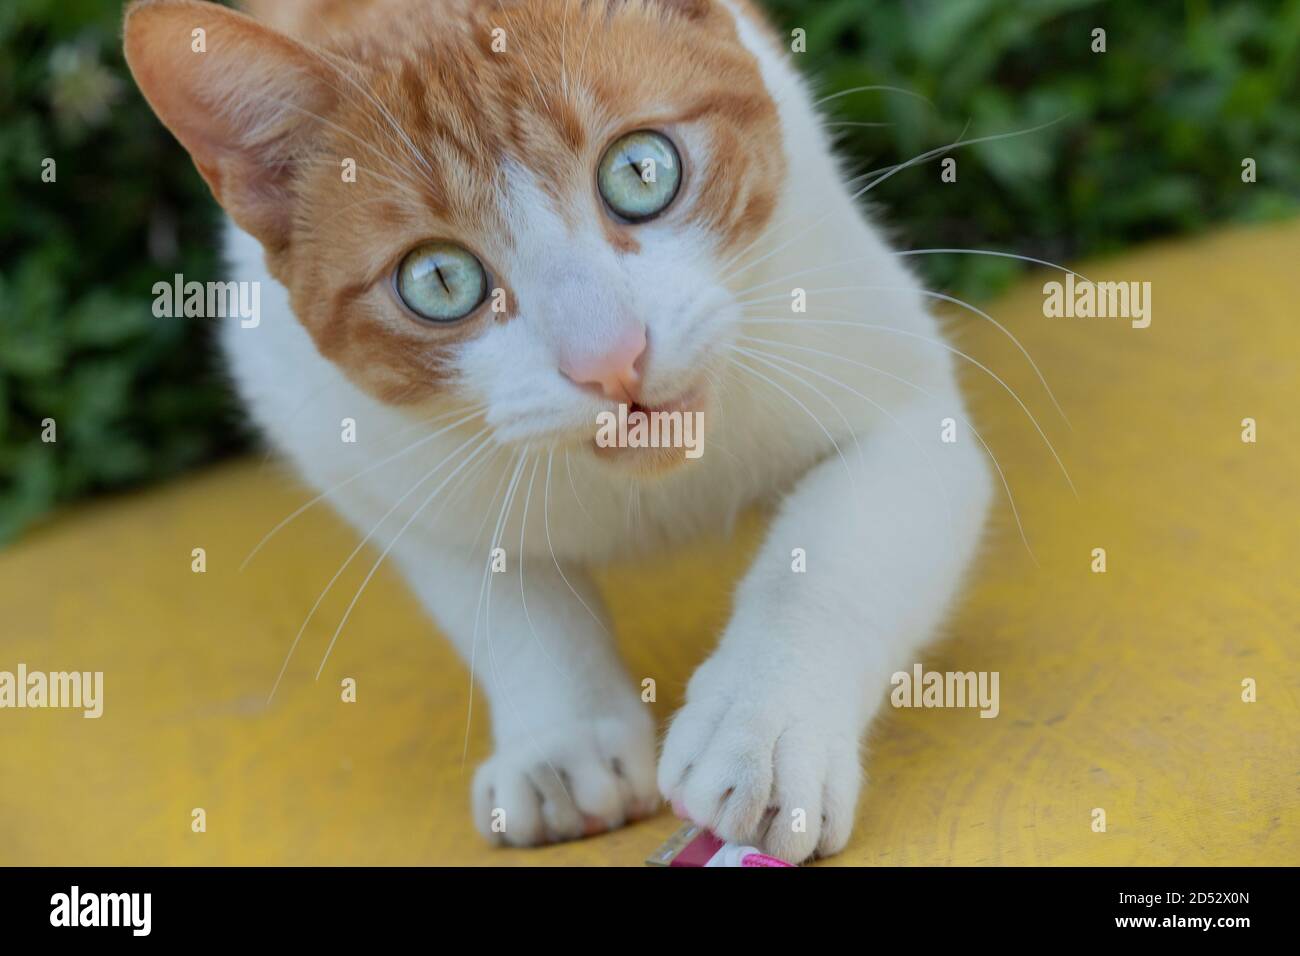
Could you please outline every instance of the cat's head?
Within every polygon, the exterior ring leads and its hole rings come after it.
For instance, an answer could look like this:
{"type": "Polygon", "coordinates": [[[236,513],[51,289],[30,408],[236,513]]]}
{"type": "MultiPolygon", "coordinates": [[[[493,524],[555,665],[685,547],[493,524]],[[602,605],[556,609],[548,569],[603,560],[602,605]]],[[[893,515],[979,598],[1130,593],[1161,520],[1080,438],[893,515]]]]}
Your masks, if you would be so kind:
{"type": "MultiPolygon", "coordinates": [[[[323,354],[368,393],[389,404],[414,406],[448,395],[467,406],[483,405],[486,420],[504,442],[591,441],[598,413],[622,401],[650,408],[702,408],[740,311],[723,283],[726,263],[757,240],[772,218],[785,168],[777,110],[723,0],[372,0],[343,5],[317,0],[295,31],[315,42],[302,42],[241,14],[196,0],[145,0],[128,10],[124,41],[129,66],[151,106],[191,153],[201,173],[232,218],[264,245],[270,270],[290,291],[295,312],[323,354]]],[[[621,456],[639,467],[682,458],[671,455],[621,456]]]]}

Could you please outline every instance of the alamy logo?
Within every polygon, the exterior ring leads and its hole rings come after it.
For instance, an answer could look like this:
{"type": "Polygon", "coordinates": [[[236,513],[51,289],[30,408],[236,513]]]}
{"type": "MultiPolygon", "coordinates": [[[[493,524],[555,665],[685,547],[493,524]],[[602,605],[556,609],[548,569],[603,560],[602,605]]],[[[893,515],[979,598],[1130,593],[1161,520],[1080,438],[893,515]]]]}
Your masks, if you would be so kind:
{"type": "Polygon", "coordinates": [[[56,893],[51,898],[50,925],[56,927],[130,927],[134,936],[148,936],[151,931],[151,893],[81,893],[78,886],[73,885],[69,893],[56,893]]]}
{"type": "Polygon", "coordinates": [[[21,709],[26,708],[82,709],[84,718],[100,718],[103,712],[103,672],[55,672],[29,671],[24,663],[18,663],[17,672],[0,671],[0,709],[11,708],[21,709]]]}
{"type": "Polygon", "coordinates": [[[185,280],[183,274],[175,274],[171,282],[157,281],[151,289],[154,295],[153,314],[160,318],[239,318],[241,328],[256,328],[260,323],[260,283],[255,281],[198,282],[185,280]]]}
{"type": "Polygon", "coordinates": [[[685,458],[696,459],[702,455],[704,435],[703,411],[686,411],[630,410],[628,405],[620,403],[617,413],[606,411],[597,414],[596,444],[602,448],[685,448],[685,458]]]}
{"type": "Polygon", "coordinates": [[[1132,328],[1147,328],[1151,323],[1151,282],[1094,282],[1080,277],[1077,283],[1075,274],[1068,272],[1064,283],[1054,280],[1045,283],[1043,287],[1045,298],[1043,312],[1046,317],[1091,318],[1130,318],[1132,328]]]}
{"type": "Polygon", "coordinates": [[[894,689],[891,694],[891,702],[895,708],[980,708],[980,718],[995,718],[1000,710],[999,694],[1000,672],[947,672],[925,671],[918,662],[911,673],[901,671],[893,674],[891,680],[894,689]]]}

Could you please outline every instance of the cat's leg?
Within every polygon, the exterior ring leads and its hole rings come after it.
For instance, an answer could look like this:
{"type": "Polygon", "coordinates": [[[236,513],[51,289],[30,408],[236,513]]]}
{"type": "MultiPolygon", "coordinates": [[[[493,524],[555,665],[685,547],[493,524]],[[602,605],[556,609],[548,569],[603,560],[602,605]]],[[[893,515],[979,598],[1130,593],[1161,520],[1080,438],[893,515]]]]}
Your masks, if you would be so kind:
{"type": "MultiPolygon", "coordinates": [[[[633,689],[616,652],[599,594],[583,570],[566,566],[562,578],[552,559],[524,559],[522,581],[514,552],[508,556],[506,571],[485,574],[485,561],[448,553],[416,555],[405,553],[400,561],[417,594],[472,669],[476,685],[488,699],[495,750],[478,769],[471,786],[474,825],[490,840],[519,847],[576,838],[649,815],[660,805],[654,774],[654,728],[652,714],[633,689]]],[[[476,704],[473,719],[482,719],[483,708],[476,704]]]]}
{"type": "Polygon", "coordinates": [[[922,643],[936,631],[976,548],[991,494],[989,473],[973,436],[966,432],[951,446],[939,442],[941,420],[961,410],[956,398],[946,407],[927,402],[896,416],[911,438],[893,423],[860,438],[861,455],[850,441],[840,443],[847,463],[834,453],[807,474],[785,500],[754,563],[738,590],[734,612],[717,650],[691,677],[684,705],[671,724],[658,771],[659,788],[677,810],[726,839],[756,846],[792,862],[840,851],[850,835],[861,779],[859,744],[865,728],[886,697],[892,673],[910,668],[922,643]],[[793,549],[806,551],[806,573],[794,572],[793,549]]]}

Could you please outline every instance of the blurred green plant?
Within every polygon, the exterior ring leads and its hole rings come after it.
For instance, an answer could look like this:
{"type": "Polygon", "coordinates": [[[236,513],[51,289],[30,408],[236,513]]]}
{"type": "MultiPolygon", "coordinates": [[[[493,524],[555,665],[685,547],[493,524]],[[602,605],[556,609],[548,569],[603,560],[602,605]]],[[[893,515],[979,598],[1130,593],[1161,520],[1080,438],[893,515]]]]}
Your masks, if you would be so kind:
{"type": "MultiPolygon", "coordinates": [[[[906,247],[997,249],[1064,261],[1226,221],[1257,221],[1296,213],[1300,196],[1300,0],[1146,0],[765,0],[782,31],[805,30],[807,50],[795,56],[822,96],[880,84],[908,89],[924,98],[887,91],[844,93],[824,104],[853,173],[884,169],[953,141],[1056,123],[1031,134],[956,149],[958,183],[940,184],[938,158],[894,174],[866,195],[906,247]],[[1242,184],[1241,160],[1256,159],[1260,181],[1242,184]],[[1106,53],[1092,53],[1092,30],[1106,29],[1106,53]]],[[[217,277],[216,209],[188,158],[147,109],[126,73],[119,50],[120,5],[112,0],[6,0],[0,6],[0,540],[10,537],[61,501],[175,473],[242,444],[230,398],[215,373],[209,325],[152,317],[152,283],[177,271],[196,278],[217,277]],[[42,421],[57,421],[57,443],[41,442],[42,421]],[[57,183],[41,182],[42,162],[57,161],[57,183]]],[[[1023,267],[1011,259],[935,254],[913,260],[933,287],[976,298],[996,292],[1023,267]]]]}
{"type": "Polygon", "coordinates": [[[178,472],[239,444],[230,398],[214,371],[206,324],[192,320],[154,318],[152,284],[176,271],[198,278],[216,277],[215,208],[189,159],[135,91],[120,54],[121,4],[100,0],[6,0],[0,7],[0,542],[12,536],[61,501],[178,472]],[[54,159],[55,182],[42,181],[45,159],[54,159]],[[42,441],[45,420],[54,420],[55,442],[42,441]]]}
{"type": "MultiPolygon", "coordinates": [[[[1189,232],[1217,222],[1255,222],[1295,214],[1300,207],[1300,0],[899,0],[767,0],[766,6],[788,40],[796,27],[806,32],[807,52],[795,56],[822,96],[869,85],[902,87],[929,100],[882,90],[841,95],[823,105],[853,172],[886,167],[956,141],[1054,124],[1035,133],[955,149],[958,182],[940,184],[938,158],[897,173],[868,193],[899,240],[910,247],[999,249],[1063,262],[1087,255],[1105,254],[1159,236],[1189,232]],[[1241,163],[1247,156],[1257,160],[1258,182],[1243,184],[1241,163]],[[1105,29],[1106,52],[1092,52],[1095,28],[1105,29]]],[[[932,286],[979,298],[997,292],[1023,267],[1012,260],[966,255],[933,255],[916,262],[932,286]]]]}

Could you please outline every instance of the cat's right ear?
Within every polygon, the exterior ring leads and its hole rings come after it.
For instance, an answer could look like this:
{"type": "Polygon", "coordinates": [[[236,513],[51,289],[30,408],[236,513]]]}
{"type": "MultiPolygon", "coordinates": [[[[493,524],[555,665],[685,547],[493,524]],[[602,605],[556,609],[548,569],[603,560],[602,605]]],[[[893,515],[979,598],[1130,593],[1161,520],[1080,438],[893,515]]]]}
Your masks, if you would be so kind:
{"type": "Polygon", "coordinates": [[[316,52],[236,11],[198,0],[140,0],[127,10],[124,29],[125,56],[134,78],[157,115],[188,150],[211,191],[237,224],[260,240],[268,250],[282,250],[288,243],[293,219],[291,182],[296,166],[336,101],[329,64],[316,52]]]}

